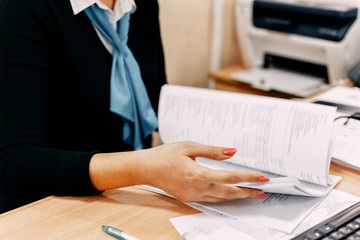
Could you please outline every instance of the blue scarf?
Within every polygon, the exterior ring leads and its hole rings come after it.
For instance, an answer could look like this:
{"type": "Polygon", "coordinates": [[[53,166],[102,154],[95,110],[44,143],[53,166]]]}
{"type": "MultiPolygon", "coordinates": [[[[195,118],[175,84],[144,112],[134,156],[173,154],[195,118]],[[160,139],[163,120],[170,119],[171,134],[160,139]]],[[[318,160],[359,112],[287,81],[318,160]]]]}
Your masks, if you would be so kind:
{"type": "Polygon", "coordinates": [[[157,117],[149,99],[148,95],[141,76],[140,68],[130,49],[127,45],[127,41],[129,29],[130,17],[130,13],[126,13],[118,22],[117,31],[109,21],[109,17],[105,10],[101,9],[96,4],[84,10],[88,17],[99,31],[114,47],[111,74],[110,107],[110,111],[121,116],[124,122],[123,131],[123,141],[133,146],[134,150],[143,149],[143,140],[150,135],[153,131],[157,129],[157,117]]]}

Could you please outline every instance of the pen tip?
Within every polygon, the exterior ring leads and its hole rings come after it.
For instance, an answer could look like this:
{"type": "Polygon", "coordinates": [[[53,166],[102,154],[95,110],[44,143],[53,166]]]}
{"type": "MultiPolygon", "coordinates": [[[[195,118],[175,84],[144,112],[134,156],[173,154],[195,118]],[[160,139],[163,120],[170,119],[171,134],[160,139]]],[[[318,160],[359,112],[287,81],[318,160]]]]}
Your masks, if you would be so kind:
{"type": "Polygon", "coordinates": [[[103,231],[107,231],[109,227],[105,225],[103,225],[102,228],[103,231]]]}

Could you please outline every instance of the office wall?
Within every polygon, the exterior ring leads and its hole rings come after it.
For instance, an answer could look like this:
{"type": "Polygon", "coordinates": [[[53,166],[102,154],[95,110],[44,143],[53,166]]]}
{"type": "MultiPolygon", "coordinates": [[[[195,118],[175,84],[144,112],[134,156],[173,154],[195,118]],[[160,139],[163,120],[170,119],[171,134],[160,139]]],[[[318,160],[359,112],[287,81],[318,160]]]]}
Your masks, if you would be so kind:
{"type": "MultiPolygon", "coordinates": [[[[163,41],[167,74],[169,83],[201,87],[207,87],[208,82],[211,39],[212,17],[212,0],[159,0],[160,10],[160,19],[163,41]]],[[[222,54],[221,59],[221,67],[229,66],[240,62],[236,41],[236,37],[234,21],[234,12],[235,0],[223,0],[224,5],[222,54]]]]}

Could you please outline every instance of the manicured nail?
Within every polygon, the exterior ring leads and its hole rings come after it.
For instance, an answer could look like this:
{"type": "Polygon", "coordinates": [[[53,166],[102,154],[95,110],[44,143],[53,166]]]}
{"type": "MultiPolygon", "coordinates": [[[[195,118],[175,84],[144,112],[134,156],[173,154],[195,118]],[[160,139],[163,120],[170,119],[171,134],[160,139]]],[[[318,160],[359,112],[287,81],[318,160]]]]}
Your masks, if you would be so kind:
{"type": "Polygon", "coordinates": [[[268,197],[264,194],[258,194],[260,195],[256,196],[256,198],[261,199],[265,199],[268,197]]]}
{"type": "Polygon", "coordinates": [[[232,156],[236,153],[237,149],[235,148],[228,148],[223,150],[223,154],[226,156],[232,156]]]}
{"type": "Polygon", "coordinates": [[[270,179],[264,176],[262,176],[258,178],[257,181],[258,182],[269,182],[270,179]]]}

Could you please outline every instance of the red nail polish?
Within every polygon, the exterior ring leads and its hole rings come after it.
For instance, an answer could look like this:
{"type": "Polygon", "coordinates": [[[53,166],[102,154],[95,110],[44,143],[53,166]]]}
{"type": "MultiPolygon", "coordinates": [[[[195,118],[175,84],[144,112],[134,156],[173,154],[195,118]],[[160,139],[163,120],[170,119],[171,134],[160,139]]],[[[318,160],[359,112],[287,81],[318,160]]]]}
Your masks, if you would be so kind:
{"type": "Polygon", "coordinates": [[[258,194],[260,195],[256,196],[256,198],[261,199],[265,199],[268,197],[264,194],[258,194]]]}
{"type": "Polygon", "coordinates": [[[237,149],[235,148],[228,148],[223,150],[223,154],[226,156],[232,156],[236,153],[237,149]]]}
{"type": "Polygon", "coordinates": [[[269,182],[270,179],[264,176],[262,176],[258,178],[257,181],[258,182],[269,182]]]}

